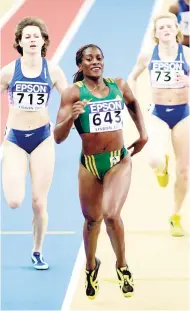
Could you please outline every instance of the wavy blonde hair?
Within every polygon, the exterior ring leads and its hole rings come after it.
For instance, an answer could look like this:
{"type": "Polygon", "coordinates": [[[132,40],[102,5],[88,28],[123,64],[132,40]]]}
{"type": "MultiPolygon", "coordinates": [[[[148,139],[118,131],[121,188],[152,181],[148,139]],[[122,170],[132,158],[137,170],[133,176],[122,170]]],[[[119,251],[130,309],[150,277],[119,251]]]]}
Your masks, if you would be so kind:
{"type": "Polygon", "coordinates": [[[178,23],[177,18],[175,14],[169,12],[165,12],[165,13],[160,14],[156,16],[153,20],[153,39],[157,44],[159,43],[159,39],[156,36],[156,25],[158,20],[164,18],[169,18],[174,20],[176,27],[177,31],[176,40],[177,43],[181,43],[183,40],[183,35],[178,23]]]}
{"type": "Polygon", "coordinates": [[[25,27],[30,26],[35,26],[39,27],[42,36],[44,40],[44,44],[42,47],[41,52],[41,56],[44,57],[46,56],[47,49],[49,45],[50,41],[49,38],[48,31],[44,22],[44,21],[36,17],[27,17],[23,19],[17,24],[15,34],[15,41],[13,47],[17,50],[19,54],[23,55],[23,50],[19,43],[21,40],[22,36],[22,32],[25,27]]]}

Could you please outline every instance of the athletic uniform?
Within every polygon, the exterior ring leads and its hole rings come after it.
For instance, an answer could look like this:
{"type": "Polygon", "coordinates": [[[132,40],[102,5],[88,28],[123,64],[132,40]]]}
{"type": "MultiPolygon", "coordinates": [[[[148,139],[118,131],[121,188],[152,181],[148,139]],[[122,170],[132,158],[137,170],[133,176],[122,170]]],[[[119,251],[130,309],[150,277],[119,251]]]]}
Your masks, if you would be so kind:
{"type": "MultiPolygon", "coordinates": [[[[28,78],[23,75],[21,68],[21,59],[17,59],[15,63],[15,69],[14,74],[12,80],[9,85],[8,89],[8,93],[9,103],[12,107],[18,108],[32,113],[46,107],[48,103],[51,91],[53,85],[49,74],[47,62],[46,58],[42,58],[42,69],[41,73],[38,77],[34,78],[28,78]]],[[[51,135],[51,124],[47,124],[39,128],[31,130],[21,130],[11,129],[6,127],[5,134],[5,139],[10,141],[14,143],[23,149],[29,154],[41,143],[48,137],[51,135]]]]}
{"type": "MultiPolygon", "coordinates": [[[[158,51],[158,45],[156,45],[153,52],[151,61],[149,67],[151,82],[153,88],[162,89],[177,89],[184,88],[184,83],[176,80],[177,75],[188,75],[189,71],[189,67],[185,59],[182,45],[178,43],[178,53],[176,59],[173,61],[163,61],[159,58],[158,51]]],[[[160,119],[167,123],[170,129],[171,129],[179,122],[185,118],[190,115],[190,108],[188,103],[177,105],[164,105],[154,104],[152,114],[156,116],[160,119]]],[[[167,187],[169,180],[168,166],[169,156],[165,153],[165,167],[163,171],[160,171],[158,167],[155,171],[156,177],[158,182],[161,187],[167,187]]],[[[179,237],[184,235],[183,229],[180,223],[180,215],[174,214],[169,219],[171,234],[172,236],[179,237]]]]}
{"type": "MultiPolygon", "coordinates": [[[[79,134],[88,133],[98,133],[102,132],[115,131],[119,130],[123,128],[123,112],[125,104],[124,103],[123,96],[114,80],[108,78],[103,80],[109,88],[109,95],[103,98],[98,98],[91,94],[85,84],[82,81],[74,83],[79,87],[80,93],[80,101],[84,100],[84,99],[88,101],[87,105],[84,108],[85,112],[78,117],[75,121],[75,126],[79,134]]],[[[125,156],[128,152],[124,146],[122,149],[98,154],[90,155],[84,155],[82,152],[80,160],[83,166],[87,169],[94,175],[98,178],[102,180],[106,172],[113,166],[120,162],[125,156]]]]}
{"type": "MultiPolygon", "coordinates": [[[[176,81],[177,74],[183,74],[188,76],[189,72],[189,66],[186,61],[183,50],[183,47],[180,43],[178,46],[178,53],[176,59],[173,61],[164,61],[160,60],[158,53],[158,45],[155,46],[149,66],[148,66],[150,73],[151,84],[153,88],[170,89],[174,89],[175,88],[179,89],[185,87],[181,83],[176,81]]],[[[163,105],[155,104],[153,107],[152,114],[156,116],[167,123],[170,129],[171,129],[179,122],[186,117],[190,115],[190,108],[188,103],[177,105],[163,105]]]]}

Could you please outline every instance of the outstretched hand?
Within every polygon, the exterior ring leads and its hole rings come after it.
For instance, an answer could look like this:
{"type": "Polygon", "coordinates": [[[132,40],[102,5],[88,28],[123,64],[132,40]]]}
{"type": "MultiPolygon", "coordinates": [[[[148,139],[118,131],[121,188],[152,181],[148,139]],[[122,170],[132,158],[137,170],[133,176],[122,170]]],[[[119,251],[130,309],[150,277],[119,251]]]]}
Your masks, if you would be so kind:
{"type": "Polygon", "coordinates": [[[129,150],[133,148],[133,150],[131,154],[131,156],[132,156],[141,151],[147,142],[148,141],[148,137],[143,137],[145,138],[140,138],[137,140],[127,148],[129,150]]]}

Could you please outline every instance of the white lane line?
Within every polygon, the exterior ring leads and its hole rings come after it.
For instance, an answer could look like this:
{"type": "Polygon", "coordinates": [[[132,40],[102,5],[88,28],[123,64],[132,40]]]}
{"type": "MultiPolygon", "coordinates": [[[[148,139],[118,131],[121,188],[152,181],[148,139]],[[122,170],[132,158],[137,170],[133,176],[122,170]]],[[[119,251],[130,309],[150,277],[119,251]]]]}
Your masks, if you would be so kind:
{"type": "Polygon", "coordinates": [[[79,29],[84,20],[88,14],[88,13],[95,2],[97,0],[85,0],[78,12],[75,18],[72,23],[67,32],[56,51],[52,59],[52,62],[53,60],[56,64],[60,60],[67,49],[73,38],[79,29]]]}
{"type": "MultiPolygon", "coordinates": [[[[31,231],[1,231],[0,234],[3,235],[30,235],[34,233],[31,231]]],[[[77,233],[73,231],[49,231],[45,233],[47,234],[46,235],[73,235],[77,233]]]]}
{"type": "Polygon", "coordinates": [[[14,2],[14,3],[11,9],[6,13],[3,16],[0,20],[0,30],[8,21],[16,12],[20,7],[24,4],[25,0],[17,0],[15,1],[14,2]]]}
{"type": "Polygon", "coordinates": [[[82,242],[78,253],[76,261],[74,266],[69,284],[61,309],[61,311],[69,311],[72,301],[73,295],[75,292],[77,285],[78,287],[78,282],[80,275],[82,266],[84,265],[85,259],[84,245],[83,242],[82,242]]]}

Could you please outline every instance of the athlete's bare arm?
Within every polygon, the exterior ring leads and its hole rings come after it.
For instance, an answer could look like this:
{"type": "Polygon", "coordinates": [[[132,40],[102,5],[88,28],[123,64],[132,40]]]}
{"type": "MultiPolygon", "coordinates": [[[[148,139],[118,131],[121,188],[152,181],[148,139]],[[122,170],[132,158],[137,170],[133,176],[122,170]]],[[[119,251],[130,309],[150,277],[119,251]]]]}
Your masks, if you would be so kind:
{"type": "MultiPolygon", "coordinates": [[[[54,138],[56,142],[56,143],[60,143],[66,139],[69,133],[72,126],[74,120],[73,115],[73,105],[78,103],[80,97],[79,92],[79,90],[77,86],[73,85],[74,86],[69,87],[62,92],[60,107],[58,111],[55,129],[54,132],[54,138]]],[[[81,111],[78,112],[81,113],[81,111]]]]}
{"type": "Polygon", "coordinates": [[[8,86],[10,82],[12,79],[14,72],[15,61],[13,62],[12,62],[1,69],[0,74],[0,92],[2,93],[8,89],[8,86]]]}
{"type": "Polygon", "coordinates": [[[143,53],[142,53],[138,56],[136,64],[133,69],[129,76],[128,81],[128,83],[134,94],[136,94],[136,83],[138,78],[148,66],[149,63],[151,58],[151,54],[143,53]]]}
{"type": "Polygon", "coordinates": [[[183,46],[183,50],[186,61],[190,67],[190,47],[188,47],[184,45],[183,46]]]}
{"type": "Polygon", "coordinates": [[[48,61],[48,65],[50,76],[52,80],[53,84],[59,93],[61,94],[65,88],[66,89],[68,87],[68,83],[65,75],[62,69],[57,65],[52,62],[48,61]]]}
{"type": "Polygon", "coordinates": [[[143,53],[139,55],[137,60],[136,64],[133,69],[129,76],[129,79],[135,80],[135,82],[138,78],[147,67],[149,62],[150,62],[151,56],[151,54],[145,54],[143,53]]]}
{"type": "Polygon", "coordinates": [[[169,11],[170,12],[176,15],[179,11],[179,8],[178,1],[176,1],[170,6],[169,11]]]}
{"type": "Polygon", "coordinates": [[[118,78],[115,80],[118,85],[120,89],[123,94],[124,99],[128,110],[130,115],[134,122],[139,132],[140,137],[143,138],[147,138],[147,134],[144,123],[142,114],[138,102],[134,96],[128,84],[124,79],[118,78]]]}
{"type": "MultiPolygon", "coordinates": [[[[189,87],[190,85],[190,79],[189,75],[181,75],[183,76],[178,76],[178,81],[179,81],[183,82],[185,87],[189,87]]],[[[186,61],[190,68],[190,48],[184,45],[183,44],[183,48],[184,56],[186,61]]]]}

